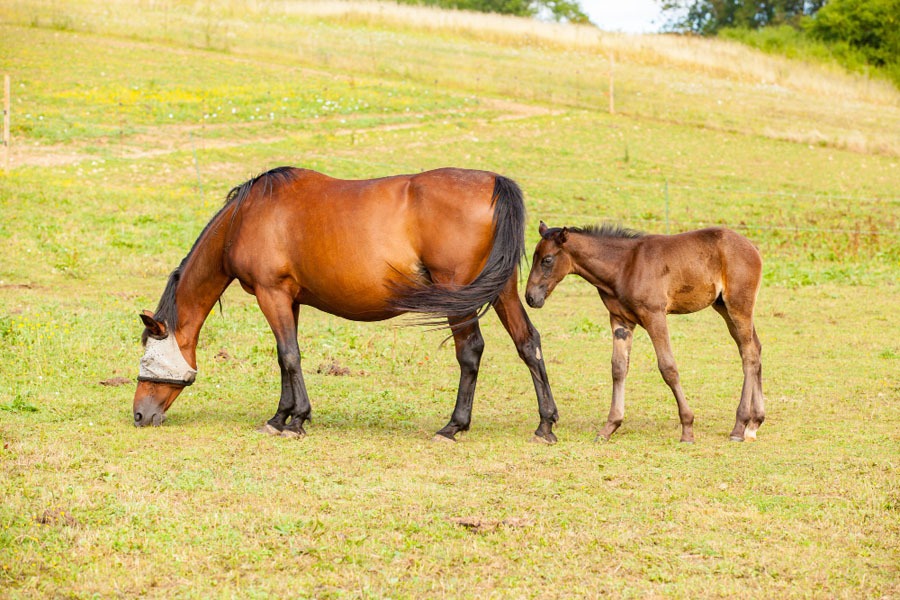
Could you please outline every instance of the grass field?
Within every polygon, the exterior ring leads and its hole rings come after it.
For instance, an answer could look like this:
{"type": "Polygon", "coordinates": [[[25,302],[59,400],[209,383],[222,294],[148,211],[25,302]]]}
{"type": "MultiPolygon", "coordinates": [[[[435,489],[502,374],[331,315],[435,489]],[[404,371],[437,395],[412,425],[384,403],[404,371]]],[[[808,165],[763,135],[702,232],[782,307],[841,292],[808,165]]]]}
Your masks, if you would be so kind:
{"type": "Polygon", "coordinates": [[[732,44],[599,34],[590,30],[376,4],[117,0],[112,2],[0,2],[0,71],[11,74],[13,143],[0,194],[0,597],[467,597],[890,598],[900,593],[900,92],[829,68],[766,57],[732,44]],[[252,298],[234,286],[209,318],[200,338],[198,382],[177,400],[162,428],[133,429],[131,407],[142,329],[136,313],[155,306],[167,278],[234,184],[282,163],[314,168],[342,178],[373,177],[449,165],[494,170],[516,179],[527,193],[529,252],[541,219],[552,225],[581,225],[609,219],[655,233],[723,223],[754,239],[766,260],[758,311],[768,415],[756,444],[728,443],[741,383],[740,360],[722,322],[713,311],[669,318],[673,344],[687,398],[696,414],[696,444],[680,445],[677,412],[644,332],[635,336],[624,424],[609,444],[592,442],[609,405],[611,344],[606,312],[588,283],[568,278],[532,318],[540,332],[560,416],[555,447],[528,443],[539,418],[530,377],[493,313],[482,320],[486,344],[471,430],[454,446],[429,441],[451,412],[459,372],[444,333],[391,323],[359,324],[306,309],[301,311],[300,342],[314,412],[309,436],[300,441],[262,436],[253,430],[275,412],[279,385],[274,340],[252,298]],[[616,115],[608,114],[609,55],[615,55],[616,115]],[[345,377],[326,374],[332,362],[350,371],[345,377]]]}

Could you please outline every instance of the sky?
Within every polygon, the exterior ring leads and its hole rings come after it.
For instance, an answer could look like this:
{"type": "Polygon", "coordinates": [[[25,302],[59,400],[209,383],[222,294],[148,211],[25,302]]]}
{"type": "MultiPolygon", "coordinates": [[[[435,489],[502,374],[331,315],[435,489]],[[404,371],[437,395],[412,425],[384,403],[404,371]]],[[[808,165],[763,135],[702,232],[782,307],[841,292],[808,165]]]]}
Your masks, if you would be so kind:
{"type": "Polygon", "coordinates": [[[645,33],[658,31],[663,23],[663,19],[660,13],[658,0],[580,0],[579,4],[592,21],[602,30],[632,33],[645,33]]]}

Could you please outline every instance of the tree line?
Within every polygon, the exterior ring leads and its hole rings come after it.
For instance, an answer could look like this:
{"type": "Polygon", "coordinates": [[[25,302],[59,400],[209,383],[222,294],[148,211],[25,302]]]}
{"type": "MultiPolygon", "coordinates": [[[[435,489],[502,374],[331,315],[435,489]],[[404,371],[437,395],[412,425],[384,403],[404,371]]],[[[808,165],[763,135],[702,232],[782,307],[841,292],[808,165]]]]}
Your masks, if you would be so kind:
{"type": "Polygon", "coordinates": [[[659,0],[662,9],[669,17],[665,30],[706,36],[715,35],[732,38],[769,50],[804,54],[834,59],[852,69],[872,67],[883,72],[900,87],[900,0],[758,0],[754,2],[739,0],[659,0]]]}

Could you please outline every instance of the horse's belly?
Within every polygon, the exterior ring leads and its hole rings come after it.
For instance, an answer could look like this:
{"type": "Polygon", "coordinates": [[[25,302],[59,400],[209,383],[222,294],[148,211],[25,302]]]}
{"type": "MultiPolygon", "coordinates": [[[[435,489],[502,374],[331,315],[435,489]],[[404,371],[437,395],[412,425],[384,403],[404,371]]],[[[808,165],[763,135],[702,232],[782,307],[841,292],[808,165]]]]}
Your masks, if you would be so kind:
{"type": "Polygon", "coordinates": [[[388,286],[375,284],[367,285],[345,285],[338,281],[320,284],[304,285],[297,298],[300,303],[343,318],[360,321],[375,321],[387,319],[397,315],[396,311],[391,309],[389,305],[390,294],[388,286]]]}

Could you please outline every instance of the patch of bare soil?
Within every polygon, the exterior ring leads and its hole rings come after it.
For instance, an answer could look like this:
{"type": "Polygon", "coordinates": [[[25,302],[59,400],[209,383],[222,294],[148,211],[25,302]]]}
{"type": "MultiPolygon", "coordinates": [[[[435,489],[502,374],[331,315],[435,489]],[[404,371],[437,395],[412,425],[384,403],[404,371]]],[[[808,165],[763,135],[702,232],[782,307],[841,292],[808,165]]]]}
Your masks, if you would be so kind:
{"type": "Polygon", "coordinates": [[[99,382],[100,385],[111,387],[117,387],[134,383],[134,380],[128,378],[122,377],[113,377],[99,382]]]}
{"type": "Polygon", "coordinates": [[[459,517],[449,519],[450,521],[467,529],[475,533],[486,533],[494,531],[502,527],[515,528],[524,528],[531,527],[535,524],[529,517],[522,518],[512,517],[500,520],[494,519],[488,519],[480,517],[459,517]]]}

